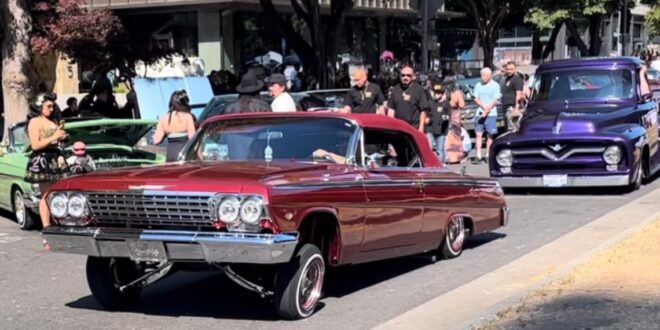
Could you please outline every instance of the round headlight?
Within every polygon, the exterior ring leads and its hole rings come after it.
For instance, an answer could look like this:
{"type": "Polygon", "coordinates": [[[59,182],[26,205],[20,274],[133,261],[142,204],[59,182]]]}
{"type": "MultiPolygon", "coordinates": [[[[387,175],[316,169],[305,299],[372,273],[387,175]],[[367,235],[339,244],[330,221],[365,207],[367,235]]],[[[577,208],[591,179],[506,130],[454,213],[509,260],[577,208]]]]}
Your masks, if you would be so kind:
{"type": "Polygon", "coordinates": [[[262,213],[263,206],[263,202],[258,198],[253,197],[246,200],[242,203],[240,215],[243,222],[249,224],[254,225],[260,220],[262,213]]]}
{"type": "Polygon", "coordinates": [[[68,199],[66,195],[61,193],[56,193],[50,200],[50,211],[53,217],[58,218],[63,218],[67,215],[68,203],[68,199]]]}
{"type": "Polygon", "coordinates": [[[621,153],[621,149],[617,146],[610,146],[604,151],[603,156],[604,161],[609,165],[615,165],[620,163],[622,154],[621,153]]]}
{"type": "Polygon", "coordinates": [[[237,221],[240,213],[241,206],[240,202],[238,198],[234,196],[228,196],[223,199],[219,205],[217,210],[217,214],[220,221],[227,223],[232,223],[237,221]]]}
{"type": "Polygon", "coordinates": [[[496,160],[499,166],[504,167],[511,167],[511,166],[513,162],[513,155],[510,149],[502,149],[496,156],[496,160]]]}
{"type": "Polygon", "coordinates": [[[69,196],[68,205],[68,214],[72,217],[78,218],[84,215],[86,208],[86,199],[84,195],[80,194],[73,194],[69,196]]]}

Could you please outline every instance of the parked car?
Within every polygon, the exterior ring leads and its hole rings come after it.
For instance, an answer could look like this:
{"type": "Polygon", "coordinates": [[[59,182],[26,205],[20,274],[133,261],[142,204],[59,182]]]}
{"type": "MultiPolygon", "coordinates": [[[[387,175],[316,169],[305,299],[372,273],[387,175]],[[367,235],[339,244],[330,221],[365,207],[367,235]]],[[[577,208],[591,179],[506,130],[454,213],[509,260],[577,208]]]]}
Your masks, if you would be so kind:
{"type": "Polygon", "coordinates": [[[142,169],[116,170],[65,179],[55,184],[47,197],[55,225],[42,231],[53,251],[88,255],[87,278],[94,297],[107,309],[122,308],[138,302],[142,286],[155,280],[169,269],[198,269],[203,265],[219,268],[243,287],[274,299],[276,310],[283,318],[296,319],[308,317],[314,312],[321,295],[326,268],[431,252],[449,258],[460,256],[466,237],[494,230],[507,224],[508,212],[502,191],[495,180],[454,173],[443,167],[431,149],[425,136],[400,120],[372,114],[298,113],[259,113],[218,116],[206,121],[181,156],[184,162],[142,169]]]}
{"type": "MultiPolygon", "coordinates": [[[[65,144],[65,156],[70,157],[72,144],[77,141],[84,141],[87,146],[87,154],[93,158],[98,169],[104,169],[120,167],[163,163],[165,159],[164,155],[143,150],[137,145],[138,141],[154,127],[157,122],[150,120],[82,118],[68,120],[64,126],[69,136],[65,144]]],[[[10,127],[7,142],[0,153],[0,207],[12,211],[21,229],[31,229],[40,223],[38,216],[38,206],[41,192],[35,189],[31,184],[24,181],[29,157],[31,151],[24,121],[10,127]]]]}
{"type": "Polygon", "coordinates": [[[491,176],[498,179],[504,187],[565,187],[588,186],[629,186],[634,189],[639,188],[644,178],[650,178],[659,167],[658,138],[658,104],[651,99],[651,95],[640,95],[638,83],[641,62],[634,58],[621,57],[555,61],[542,64],[536,73],[531,100],[518,132],[506,134],[497,139],[492,146],[489,163],[491,176]]]}
{"type": "MultiPolygon", "coordinates": [[[[326,111],[337,111],[343,107],[343,98],[349,89],[329,89],[327,90],[315,90],[300,92],[294,92],[290,94],[294,100],[299,111],[307,112],[326,111]]],[[[198,119],[200,123],[213,116],[217,115],[224,114],[224,109],[232,102],[238,99],[239,94],[225,94],[215,96],[208,102],[198,119]]],[[[272,96],[266,91],[260,92],[260,98],[268,103],[272,103],[272,96]]]]}

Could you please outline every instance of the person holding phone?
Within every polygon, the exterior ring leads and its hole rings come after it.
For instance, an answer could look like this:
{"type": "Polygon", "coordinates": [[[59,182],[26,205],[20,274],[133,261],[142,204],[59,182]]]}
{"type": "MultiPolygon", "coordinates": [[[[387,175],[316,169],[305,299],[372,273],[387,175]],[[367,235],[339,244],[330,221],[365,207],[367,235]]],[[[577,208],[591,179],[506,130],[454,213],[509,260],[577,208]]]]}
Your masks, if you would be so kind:
{"type": "MultiPolygon", "coordinates": [[[[50,213],[45,199],[43,194],[50,185],[68,174],[68,166],[62,150],[59,146],[61,141],[67,137],[67,135],[63,128],[63,121],[59,125],[54,121],[55,105],[56,96],[50,92],[39,96],[31,107],[27,119],[27,131],[32,152],[29,157],[26,172],[25,181],[32,183],[38,192],[42,194],[39,206],[40,217],[44,228],[50,226],[50,213]]],[[[44,239],[43,244],[44,249],[48,250],[50,247],[44,239]]]]}

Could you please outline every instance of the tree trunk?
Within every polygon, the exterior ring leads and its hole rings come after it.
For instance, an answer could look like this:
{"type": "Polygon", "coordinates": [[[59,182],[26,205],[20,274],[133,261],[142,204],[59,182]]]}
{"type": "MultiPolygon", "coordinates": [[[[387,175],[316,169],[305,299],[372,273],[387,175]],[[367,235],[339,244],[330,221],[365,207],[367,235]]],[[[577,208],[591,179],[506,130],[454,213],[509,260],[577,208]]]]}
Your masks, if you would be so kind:
{"type": "Polygon", "coordinates": [[[29,35],[31,27],[31,21],[26,0],[7,0],[6,5],[1,6],[2,22],[4,31],[12,31],[12,33],[5,33],[2,42],[1,52],[2,54],[2,80],[3,102],[5,111],[3,132],[6,134],[8,125],[25,120],[29,107],[29,100],[31,95],[30,80],[27,74],[30,60],[29,35]]]}
{"type": "Polygon", "coordinates": [[[536,28],[532,28],[532,49],[531,53],[532,57],[532,64],[540,64],[542,60],[543,47],[540,40],[540,30],[536,28]]]}
{"type": "Polygon", "coordinates": [[[572,20],[571,20],[566,23],[567,28],[569,31],[571,35],[577,43],[577,46],[582,56],[589,56],[589,50],[588,48],[582,39],[577,27],[577,24],[572,20]]]}
{"type": "Polygon", "coordinates": [[[589,41],[590,39],[589,48],[589,56],[596,56],[600,55],[601,48],[602,42],[600,34],[600,28],[602,19],[602,15],[599,14],[595,15],[591,15],[589,18],[589,41]]]}
{"type": "Polygon", "coordinates": [[[548,43],[543,51],[542,58],[544,60],[555,50],[556,42],[557,37],[564,23],[562,22],[558,22],[554,27],[551,33],[548,43]]]}
{"type": "Polygon", "coordinates": [[[484,30],[486,31],[480,31],[479,35],[481,45],[484,53],[484,60],[483,67],[495,68],[494,67],[493,59],[496,37],[492,31],[484,30]]]}

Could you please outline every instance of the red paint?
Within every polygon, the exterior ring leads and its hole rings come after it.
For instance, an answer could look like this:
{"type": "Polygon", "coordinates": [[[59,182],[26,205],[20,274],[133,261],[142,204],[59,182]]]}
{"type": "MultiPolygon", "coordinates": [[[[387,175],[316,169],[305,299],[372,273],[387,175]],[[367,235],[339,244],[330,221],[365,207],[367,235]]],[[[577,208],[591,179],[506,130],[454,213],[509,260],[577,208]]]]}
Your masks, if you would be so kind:
{"type": "Polygon", "coordinates": [[[269,164],[261,161],[195,162],[134,169],[122,169],[98,172],[62,180],[52,185],[52,190],[125,191],[132,187],[149,186],[168,191],[256,194],[263,196],[272,221],[261,221],[262,227],[277,232],[296,231],[306,218],[321,212],[337,220],[339,237],[331,241],[329,257],[332,264],[358,263],[424,252],[439,247],[451,214],[464,214],[471,219],[475,235],[502,227],[502,210],[505,205],[504,197],[495,180],[465,176],[442,169],[425,136],[403,121],[377,115],[352,115],[307,113],[279,114],[244,114],[215,117],[204,124],[225,118],[256,116],[301,116],[340,117],[352,120],[363,127],[403,131],[414,137],[427,168],[391,168],[371,169],[348,165],[286,161],[274,161],[269,164]]]}

